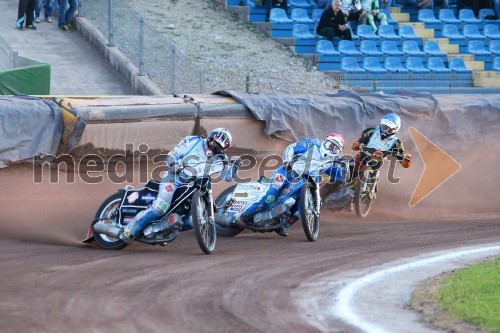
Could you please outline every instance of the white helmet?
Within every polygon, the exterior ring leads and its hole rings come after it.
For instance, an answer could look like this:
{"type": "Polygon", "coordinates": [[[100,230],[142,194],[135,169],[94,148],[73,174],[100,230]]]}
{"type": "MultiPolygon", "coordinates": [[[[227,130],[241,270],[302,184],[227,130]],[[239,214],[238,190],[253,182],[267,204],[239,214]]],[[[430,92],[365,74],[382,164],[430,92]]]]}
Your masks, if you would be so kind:
{"type": "Polygon", "coordinates": [[[225,150],[231,146],[232,142],[232,136],[226,128],[215,128],[209,135],[207,139],[209,149],[215,154],[222,154],[225,150]]]}
{"type": "Polygon", "coordinates": [[[381,119],[379,127],[381,132],[381,136],[383,139],[388,138],[389,138],[397,133],[401,126],[401,122],[400,117],[395,114],[388,114],[384,116],[381,119]]]}
{"type": "Polygon", "coordinates": [[[342,135],[334,132],[327,134],[323,140],[320,149],[321,155],[323,158],[328,157],[333,157],[339,154],[343,149],[345,141],[342,135]]]}

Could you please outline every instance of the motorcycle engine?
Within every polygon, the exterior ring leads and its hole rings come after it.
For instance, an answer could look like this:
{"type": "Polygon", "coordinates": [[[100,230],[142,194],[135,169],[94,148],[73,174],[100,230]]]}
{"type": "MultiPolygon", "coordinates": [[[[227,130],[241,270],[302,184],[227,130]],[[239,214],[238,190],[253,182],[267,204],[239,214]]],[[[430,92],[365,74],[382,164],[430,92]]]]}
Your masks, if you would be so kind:
{"type": "Polygon", "coordinates": [[[326,196],[324,200],[325,207],[330,208],[328,209],[340,210],[349,205],[352,201],[354,197],[354,190],[350,188],[343,188],[343,189],[337,192],[332,193],[326,196]]]}
{"type": "Polygon", "coordinates": [[[163,217],[160,221],[156,221],[148,225],[143,231],[144,237],[147,238],[153,238],[162,233],[167,229],[171,229],[175,227],[182,228],[182,218],[178,213],[173,213],[163,217]]]}

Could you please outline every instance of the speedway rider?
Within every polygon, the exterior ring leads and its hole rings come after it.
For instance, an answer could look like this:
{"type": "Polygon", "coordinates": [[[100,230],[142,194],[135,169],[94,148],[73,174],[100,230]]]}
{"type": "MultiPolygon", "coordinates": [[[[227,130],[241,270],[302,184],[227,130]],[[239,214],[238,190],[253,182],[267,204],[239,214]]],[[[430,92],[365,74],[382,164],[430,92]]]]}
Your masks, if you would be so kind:
{"type": "MultiPolygon", "coordinates": [[[[146,226],[163,215],[168,211],[176,189],[181,185],[188,183],[197,177],[190,172],[194,170],[192,166],[207,162],[207,160],[219,154],[221,160],[226,157],[225,150],[231,146],[232,142],[232,137],[228,130],[224,128],[216,128],[210,133],[206,139],[200,136],[189,136],[185,138],[171,151],[167,155],[166,160],[168,172],[160,184],[158,196],[147,209],[137,214],[125,227],[119,238],[126,243],[129,244],[133,241],[135,236],[141,232],[146,226]]],[[[185,226],[183,228],[188,228],[191,226],[185,226]]]]}
{"type": "MultiPolygon", "coordinates": [[[[404,148],[402,143],[395,135],[399,130],[401,126],[401,122],[400,117],[395,114],[387,114],[382,117],[379,125],[374,128],[368,128],[363,131],[361,136],[358,140],[354,141],[351,148],[355,151],[359,151],[361,144],[378,150],[372,154],[378,156],[380,161],[383,161],[384,157],[383,152],[390,152],[400,154],[403,158],[399,161],[404,168],[409,168],[412,163],[412,157],[410,153],[404,152],[404,148]]],[[[361,152],[355,157],[355,164],[354,175],[356,175],[362,164],[365,165],[369,160],[368,156],[365,153],[361,152]]],[[[372,166],[374,169],[382,167],[382,163],[381,162],[372,166]]]]}
{"type": "MultiPolygon", "coordinates": [[[[325,163],[325,169],[320,171],[334,179],[342,179],[343,169],[333,163],[335,159],[342,150],[344,146],[344,139],[341,134],[333,133],[326,135],[322,142],[315,138],[306,138],[287,146],[283,154],[283,164],[275,171],[270,179],[271,184],[262,199],[243,211],[235,214],[235,220],[252,216],[255,211],[266,205],[272,204],[275,198],[277,198],[282,191],[289,187],[294,178],[290,168],[290,161],[300,158],[304,161],[306,165],[310,165],[310,161],[314,160],[319,161],[330,162],[332,163],[325,163]]],[[[290,226],[298,219],[292,214],[288,220],[286,225],[275,232],[284,238],[288,235],[285,229],[290,226]]]]}

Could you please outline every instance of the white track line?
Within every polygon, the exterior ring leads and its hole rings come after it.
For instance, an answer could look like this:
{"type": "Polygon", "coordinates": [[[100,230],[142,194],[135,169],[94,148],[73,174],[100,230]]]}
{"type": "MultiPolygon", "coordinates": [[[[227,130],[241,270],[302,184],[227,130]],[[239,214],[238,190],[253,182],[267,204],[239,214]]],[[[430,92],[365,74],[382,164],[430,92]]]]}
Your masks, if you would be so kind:
{"type": "MultiPolygon", "coordinates": [[[[333,305],[333,313],[347,323],[365,332],[376,333],[381,333],[409,331],[426,331],[423,326],[419,330],[410,323],[402,323],[403,319],[399,313],[392,312],[391,306],[387,306],[382,302],[378,303],[382,309],[372,309],[371,314],[366,302],[371,303],[369,293],[376,293],[371,296],[381,301],[385,297],[392,298],[388,289],[392,289],[391,283],[398,284],[404,283],[407,290],[410,285],[413,289],[416,283],[428,276],[436,275],[442,272],[460,267],[487,257],[500,255],[500,246],[498,242],[477,247],[460,248],[444,252],[437,252],[413,258],[394,266],[389,266],[385,268],[363,276],[349,283],[339,291],[336,297],[336,301],[333,305]],[[388,312],[387,317],[381,318],[383,312],[388,312]],[[452,261],[459,259],[460,263],[452,261]],[[392,316],[395,322],[386,322],[391,321],[392,316]]],[[[399,307],[404,307],[410,296],[408,295],[399,307]]]]}

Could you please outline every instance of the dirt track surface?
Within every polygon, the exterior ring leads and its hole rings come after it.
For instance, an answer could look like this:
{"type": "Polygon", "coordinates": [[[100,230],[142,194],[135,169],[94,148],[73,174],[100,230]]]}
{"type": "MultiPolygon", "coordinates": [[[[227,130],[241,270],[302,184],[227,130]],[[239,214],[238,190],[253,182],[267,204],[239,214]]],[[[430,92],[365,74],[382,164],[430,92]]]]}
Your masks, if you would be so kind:
{"type": "MultiPolygon", "coordinates": [[[[399,259],[441,250],[473,245],[500,242],[500,218],[495,214],[496,204],[487,215],[477,213],[450,218],[446,210],[422,207],[419,214],[408,214],[408,207],[402,217],[389,210],[389,193],[384,197],[384,186],[371,218],[359,220],[352,213],[322,211],[320,238],[316,243],[308,243],[299,223],[289,230],[290,237],[282,238],[274,233],[258,234],[246,232],[233,239],[218,239],[216,252],[210,256],[203,255],[192,232],[182,233],[178,239],[164,248],[135,244],[121,251],[106,251],[81,243],[98,206],[109,195],[122,186],[105,182],[92,186],[78,181],[73,184],[34,184],[30,166],[0,169],[1,194],[0,243],[0,332],[314,332],[318,331],[296,305],[296,297],[308,297],[301,289],[301,284],[333,269],[340,273],[361,270],[399,259]]],[[[330,332],[354,332],[358,330],[332,318],[330,332]]],[[[334,294],[334,290],[325,290],[325,294],[334,294]]],[[[409,193],[398,193],[406,198],[409,193]]]]}

